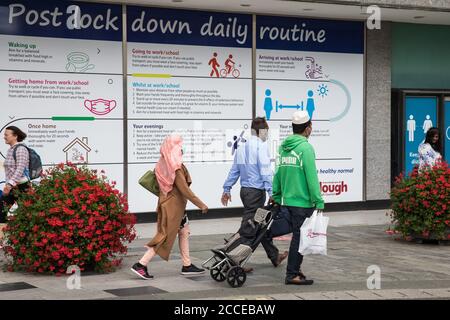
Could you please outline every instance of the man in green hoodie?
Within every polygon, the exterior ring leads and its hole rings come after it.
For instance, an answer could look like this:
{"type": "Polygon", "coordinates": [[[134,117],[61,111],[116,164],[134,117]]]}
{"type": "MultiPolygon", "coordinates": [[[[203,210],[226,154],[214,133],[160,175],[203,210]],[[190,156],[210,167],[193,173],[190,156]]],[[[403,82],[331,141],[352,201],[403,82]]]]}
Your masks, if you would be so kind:
{"type": "Polygon", "coordinates": [[[273,198],[274,202],[287,208],[290,215],[293,233],[292,239],[290,245],[285,282],[286,284],[309,285],[313,284],[313,280],[307,279],[300,270],[301,265],[304,257],[298,252],[300,239],[300,229],[305,219],[311,216],[315,209],[320,210],[324,210],[324,202],[322,198],[315,161],[315,153],[313,148],[308,139],[312,131],[312,124],[307,111],[298,111],[294,113],[292,120],[293,134],[285,139],[279,149],[277,160],[277,167],[273,182],[273,198]]]}

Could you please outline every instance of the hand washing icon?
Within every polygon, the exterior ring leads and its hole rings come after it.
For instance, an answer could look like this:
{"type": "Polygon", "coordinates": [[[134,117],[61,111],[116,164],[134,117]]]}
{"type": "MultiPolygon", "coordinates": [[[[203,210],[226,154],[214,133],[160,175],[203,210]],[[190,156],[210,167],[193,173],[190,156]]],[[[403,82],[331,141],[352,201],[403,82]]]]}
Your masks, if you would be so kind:
{"type": "Polygon", "coordinates": [[[115,100],[109,100],[103,99],[99,98],[101,99],[92,100],[88,100],[88,99],[84,101],[84,106],[92,113],[96,115],[105,115],[111,112],[115,108],[117,104],[115,100]]]}

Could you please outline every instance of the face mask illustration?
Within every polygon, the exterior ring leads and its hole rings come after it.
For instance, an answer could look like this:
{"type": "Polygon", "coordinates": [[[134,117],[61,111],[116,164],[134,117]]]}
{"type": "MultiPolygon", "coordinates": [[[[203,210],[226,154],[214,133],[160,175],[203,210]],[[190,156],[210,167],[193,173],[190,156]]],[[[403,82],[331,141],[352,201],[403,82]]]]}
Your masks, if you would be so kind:
{"type": "Polygon", "coordinates": [[[95,100],[85,100],[84,102],[84,106],[91,112],[96,115],[105,115],[111,112],[116,106],[116,101],[114,100],[97,99],[95,100]]]}

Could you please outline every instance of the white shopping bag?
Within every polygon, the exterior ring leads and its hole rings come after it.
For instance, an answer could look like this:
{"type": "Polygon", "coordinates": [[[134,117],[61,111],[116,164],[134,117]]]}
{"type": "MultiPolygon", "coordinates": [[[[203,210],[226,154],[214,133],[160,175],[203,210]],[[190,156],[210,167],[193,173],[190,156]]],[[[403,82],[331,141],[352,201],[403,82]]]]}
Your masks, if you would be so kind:
{"type": "Polygon", "coordinates": [[[322,212],[318,213],[316,209],[311,217],[307,218],[300,229],[300,244],[298,252],[303,255],[316,254],[327,255],[327,229],[329,218],[323,216],[322,212]]]}

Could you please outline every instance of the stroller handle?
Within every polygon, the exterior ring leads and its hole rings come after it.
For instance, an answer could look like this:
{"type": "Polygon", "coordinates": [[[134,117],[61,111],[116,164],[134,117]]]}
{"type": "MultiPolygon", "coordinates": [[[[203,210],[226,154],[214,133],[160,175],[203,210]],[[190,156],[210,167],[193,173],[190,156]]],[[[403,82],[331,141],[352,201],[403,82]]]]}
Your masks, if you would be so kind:
{"type": "MultiPolygon", "coordinates": [[[[3,194],[3,188],[0,188],[0,198],[3,194]]],[[[0,187],[1,185],[6,183],[6,181],[0,181],[0,187]]]]}

